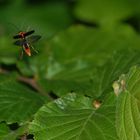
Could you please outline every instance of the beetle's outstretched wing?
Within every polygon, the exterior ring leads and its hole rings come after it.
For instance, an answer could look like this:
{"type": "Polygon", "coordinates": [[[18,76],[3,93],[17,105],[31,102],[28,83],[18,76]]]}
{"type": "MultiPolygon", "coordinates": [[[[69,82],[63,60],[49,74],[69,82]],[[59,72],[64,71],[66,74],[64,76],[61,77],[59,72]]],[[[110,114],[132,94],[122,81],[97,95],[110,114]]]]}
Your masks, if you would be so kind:
{"type": "Polygon", "coordinates": [[[25,37],[34,33],[36,31],[32,30],[30,31],[29,31],[24,34],[25,36],[25,37]]]}
{"type": "Polygon", "coordinates": [[[21,35],[17,35],[13,36],[14,39],[18,39],[21,38],[21,35]]]}
{"type": "Polygon", "coordinates": [[[14,42],[14,45],[19,46],[23,46],[25,42],[24,40],[18,40],[14,42]]]}
{"type": "Polygon", "coordinates": [[[31,36],[26,39],[28,43],[32,43],[31,44],[39,40],[41,37],[40,35],[33,35],[31,36]]]}

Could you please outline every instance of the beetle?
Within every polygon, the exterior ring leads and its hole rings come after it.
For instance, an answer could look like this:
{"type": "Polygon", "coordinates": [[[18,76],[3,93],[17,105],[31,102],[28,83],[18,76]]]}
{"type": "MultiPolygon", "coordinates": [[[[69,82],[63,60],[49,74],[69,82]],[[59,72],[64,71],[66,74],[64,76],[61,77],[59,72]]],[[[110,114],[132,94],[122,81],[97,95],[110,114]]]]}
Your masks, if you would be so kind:
{"type": "Polygon", "coordinates": [[[36,31],[32,30],[31,31],[25,32],[20,32],[16,35],[12,37],[15,39],[19,39],[15,41],[14,44],[14,45],[19,46],[23,47],[22,48],[21,53],[21,59],[23,56],[23,52],[24,52],[29,56],[31,56],[31,49],[35,51],[37,53],[38,53],[37,50],[36,51],[32,45],[32,43],[33,43],[39,40],[41,37],[40,35],[36,35],[28,36],[34,33],[36,31]]]}

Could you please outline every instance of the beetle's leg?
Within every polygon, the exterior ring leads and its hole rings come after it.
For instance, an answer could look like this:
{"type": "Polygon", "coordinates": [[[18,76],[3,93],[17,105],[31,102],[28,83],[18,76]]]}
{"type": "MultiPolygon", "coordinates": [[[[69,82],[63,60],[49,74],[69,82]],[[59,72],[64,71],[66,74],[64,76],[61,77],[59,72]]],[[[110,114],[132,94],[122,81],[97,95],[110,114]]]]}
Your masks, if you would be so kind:
{"type": "Polygon", "coordinates": [[[31,48],[35,51],[34,52],[38,53],[38,51],[31,45],[30,44],[31,48]]]}
{"type": "Polygon", "coordinates": [[[23,47],[20,52],[19,59],[21,60],[23,57],[23,52],[24,54],[23,47]]]}

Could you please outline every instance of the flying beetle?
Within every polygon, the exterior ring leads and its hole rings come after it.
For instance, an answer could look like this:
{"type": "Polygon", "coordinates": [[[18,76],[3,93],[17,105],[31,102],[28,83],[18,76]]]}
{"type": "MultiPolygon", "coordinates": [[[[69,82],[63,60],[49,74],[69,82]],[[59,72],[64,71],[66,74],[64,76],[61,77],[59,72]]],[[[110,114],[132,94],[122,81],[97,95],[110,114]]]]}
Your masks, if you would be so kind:
{"type": "Polygon", "coordinates": [[[31,56],[31,49],[35,51],[37,53],[38,53],[37,50],[36,51],[32,45],[32,43],[33,43],[39,40],[41,37],[40,35],[35,35],[29,36],[35,32],[34,30],[30,30],[32,31],[24,32],[19,32],[17,35],[13,36],[13,39],[19,39],[15,41],[14,44],[18,46],[21,46],[22,48],[21,53],[21,57],[20,55],[21,59],[23,56],[23,52],[27,53],[26,54],[26,55],[31,56]]]}

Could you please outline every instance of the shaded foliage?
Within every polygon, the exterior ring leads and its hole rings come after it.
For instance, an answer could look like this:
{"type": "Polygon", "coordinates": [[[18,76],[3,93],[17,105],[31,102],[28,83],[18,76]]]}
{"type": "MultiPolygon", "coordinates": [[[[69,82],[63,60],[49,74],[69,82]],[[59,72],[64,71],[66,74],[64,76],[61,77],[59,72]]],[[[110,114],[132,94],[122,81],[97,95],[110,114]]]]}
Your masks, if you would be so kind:
{"type": "Polygon", "coordinates": [[[20,140],[24,139],[47,140],[114,140],[140,140],[139,109],[139,94],[140,90],[139,86],[140,76],[140,39],[139,32],[140,26],[139,22],[140,12],[139,8],[140,4],[139,0],[107,0],[106,2],[103,0],[49,0],[14,0],[16,1],[8,0],[5,1],[1,0],[0,3],[0,68],[0,140],[20,140]],[[35,34],[41,35],[41,40],[32,44],[38,52],[37,54],[31,49],[31,57],[24,54],[22,61],[19,58],[21,46],[14,46],[13,36],[20,31],[35,30],[35,34]]]}

